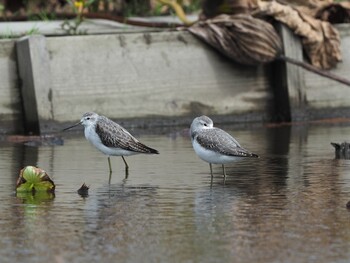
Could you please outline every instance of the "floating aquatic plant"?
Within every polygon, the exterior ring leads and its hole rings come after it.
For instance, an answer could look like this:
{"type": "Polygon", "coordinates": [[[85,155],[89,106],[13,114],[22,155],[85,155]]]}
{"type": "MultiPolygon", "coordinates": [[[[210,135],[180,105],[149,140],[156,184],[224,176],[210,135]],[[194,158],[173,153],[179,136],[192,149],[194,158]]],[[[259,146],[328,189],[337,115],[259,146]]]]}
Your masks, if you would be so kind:
{"type": "Polygon", "coordinates": [[[27,166],[21,170],[20,173],[18,180],[17,179],[16,190],[18,192],[33,192],[31,193],[40,192],[49,192],[53,193],[55,189],[55,185],[48,175],[43,169],[32,166],[27,166]]]}

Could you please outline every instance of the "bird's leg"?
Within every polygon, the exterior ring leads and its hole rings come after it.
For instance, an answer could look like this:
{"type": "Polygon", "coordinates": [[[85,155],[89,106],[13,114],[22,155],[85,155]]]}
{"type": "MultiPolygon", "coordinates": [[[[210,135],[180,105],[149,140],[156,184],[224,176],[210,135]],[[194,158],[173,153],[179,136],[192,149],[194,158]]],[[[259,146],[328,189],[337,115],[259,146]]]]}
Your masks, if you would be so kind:
{"type": "Polygon", "coordinates": [[[209,163],[210,167],[211,177],[213,177],[212,165],[213,164],[209,163]]]}
{"type": "Polygon", "coordinates": [[[108,160],[110,175],[112,172],[111,164],[110,160],[110,156],[108,156],[108,160]]]}
{"type": "Polygon", "coordinates": [[[125,156],[121,156],[124,162],[125,166],[126,177],[128,175],[128,171],[129,167],[124,157],[125,156]]]}
{"type": "Polygon", "coordinates": [[[223,172],[224,178],[226,178],[226,173],[224,164],[222,164],[223,172]]]}

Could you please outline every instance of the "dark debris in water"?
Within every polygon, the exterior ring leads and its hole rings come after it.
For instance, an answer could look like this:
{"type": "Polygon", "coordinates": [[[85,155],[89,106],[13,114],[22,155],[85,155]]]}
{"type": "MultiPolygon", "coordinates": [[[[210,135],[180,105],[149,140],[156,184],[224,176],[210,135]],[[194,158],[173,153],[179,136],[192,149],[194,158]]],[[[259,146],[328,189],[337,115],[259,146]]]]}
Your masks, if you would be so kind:
{"type": "Polygon", "coordinates": [[[350,144],[346,142],[340,143],[335,143],[331,142],[331,144],[335,149],[335,158],[338,159],[350,159],[350,144]]]}
{"type": "Polygon", "coordinates": [[[346,205],[346,207],[349,211],[350,209],[350,201],[348,201],[346,205]]]}
{"type": "Polygon", "coordinates": [[[83,197],[87,197],[88,195],[89,186],[87,186],[84,182],[83,184],[77,191],[78,194],[83,197]]]}

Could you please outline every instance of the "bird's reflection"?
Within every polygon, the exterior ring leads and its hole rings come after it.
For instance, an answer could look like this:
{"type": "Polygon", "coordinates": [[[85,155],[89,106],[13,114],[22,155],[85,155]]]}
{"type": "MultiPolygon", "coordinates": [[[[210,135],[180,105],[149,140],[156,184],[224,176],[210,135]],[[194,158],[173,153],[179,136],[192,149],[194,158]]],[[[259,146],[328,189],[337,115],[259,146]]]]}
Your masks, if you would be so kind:
{"type": "MultiPolygon", "coordinates": [[[[129,177],[129,169],[125,169],[125,175],[123,181],[127,182],[126,181],[129,177]]],[[[108,179],[108,184],[111,184],[112,176],[113,173],[110,169],[108,179]]]]}

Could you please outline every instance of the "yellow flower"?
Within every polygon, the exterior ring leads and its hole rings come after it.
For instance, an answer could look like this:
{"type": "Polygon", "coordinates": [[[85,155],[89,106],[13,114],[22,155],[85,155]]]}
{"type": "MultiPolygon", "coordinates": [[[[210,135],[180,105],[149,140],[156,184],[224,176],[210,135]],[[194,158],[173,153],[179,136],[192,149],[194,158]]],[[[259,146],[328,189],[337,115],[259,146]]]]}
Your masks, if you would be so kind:
{"type": "Polygon", "coordinates": [[[74,4],[74,5],[79,11],[82,7],[83,9],[84,4],[83,1],[75,1],[74,4]]]}

